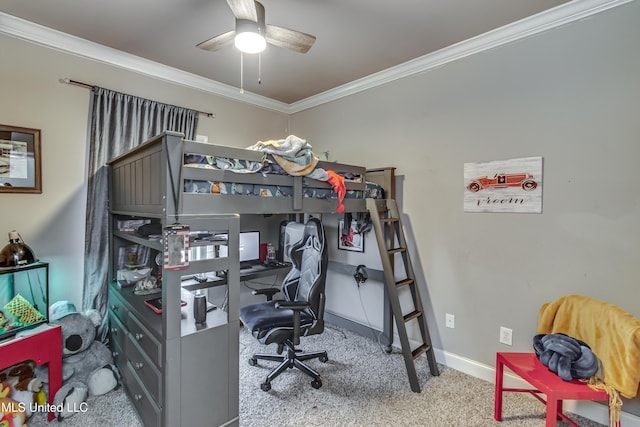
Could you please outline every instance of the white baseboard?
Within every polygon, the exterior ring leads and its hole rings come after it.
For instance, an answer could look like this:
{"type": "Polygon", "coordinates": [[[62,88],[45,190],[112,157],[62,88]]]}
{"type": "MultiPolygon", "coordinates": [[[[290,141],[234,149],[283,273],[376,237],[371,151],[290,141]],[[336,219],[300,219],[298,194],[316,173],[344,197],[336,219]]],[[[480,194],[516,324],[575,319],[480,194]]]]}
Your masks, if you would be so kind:
{"type": "MultiPolygon", "coordinates": [[[[495,366],[490,366],[440,349],[434,348],[434,350],[437,362],[451,368],[480,379],[495,383],[495,366]]],[[[605,425],[609,425],[608,409],[605,405],[590,401],[565,401],[564,406],[565,410],[579,415],[605,425]]],[[[640,427],[640,417],[622,411],[620,419],[622,427],[640,427]]],[[[504,382],[505,386],[513,388],[524,388],[529,385],[523,380],[516,376],[506,372],[504,378],[504,382]]]]}

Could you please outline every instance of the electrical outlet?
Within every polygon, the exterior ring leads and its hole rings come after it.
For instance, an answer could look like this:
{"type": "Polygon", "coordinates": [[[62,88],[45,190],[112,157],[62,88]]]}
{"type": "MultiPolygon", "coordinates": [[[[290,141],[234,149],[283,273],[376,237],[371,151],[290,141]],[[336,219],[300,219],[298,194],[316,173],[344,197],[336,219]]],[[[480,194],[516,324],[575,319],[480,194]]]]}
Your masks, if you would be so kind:
{"type": "Polygon", "coordinates": [[[445,326],[449,328],[455,328],[455,316],[452,314],[446,313],[445,318],[445,326]]]}
{"type": "Polygon", "coordinates": [[[500,329],[499,342],[503,344],[511,346],[512,344],[512,329],[504,327],[500,327],[500,329]]]}

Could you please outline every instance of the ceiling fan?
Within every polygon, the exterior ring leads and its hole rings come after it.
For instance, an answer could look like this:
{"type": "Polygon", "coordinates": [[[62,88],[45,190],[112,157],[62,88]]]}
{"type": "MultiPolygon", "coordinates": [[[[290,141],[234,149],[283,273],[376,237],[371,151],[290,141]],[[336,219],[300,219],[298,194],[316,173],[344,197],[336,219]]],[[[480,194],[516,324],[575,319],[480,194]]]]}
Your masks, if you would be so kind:
{"type": "Polygon", "coordinates": [[[265,7],[256,0],[226,0],[236,19],[236,29],[220,34],[198,44],[197,47],[208,51],[215,51],[234,43],[238,49],[245,53],[258,53],[265,49],[267,43],[301,53],[306,53],[312,46],[317,37],[305,33],[265,23],[265,7]]]}

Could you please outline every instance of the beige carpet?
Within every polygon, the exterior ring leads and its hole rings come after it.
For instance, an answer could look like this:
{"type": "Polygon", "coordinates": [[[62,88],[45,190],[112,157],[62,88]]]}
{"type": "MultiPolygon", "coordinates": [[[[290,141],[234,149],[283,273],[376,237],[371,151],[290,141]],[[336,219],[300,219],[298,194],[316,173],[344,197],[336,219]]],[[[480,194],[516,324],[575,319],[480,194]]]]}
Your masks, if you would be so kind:
{"type": "MultiPolygon", "coordinates": [[[[417,359],[422,393],[415,393],[410,390],[402,356],[398,351],[387,355],[373,339],[360,336],[330,327],[320,336],[303,338],[303,347],[310,349],[327,349],[330,360],[326,363],[311,361],[311,365],[321,373],[324,385],[317,390],[310,387],[310,378],[295,369],[286,371],[272,383],[272,390],[265,393],[259,387],[274,363],[260,361],[258,367],[252,367],[246,362],[253,352],[273,351],[274,348],[261,346],[244,330],[240,335],[240,427],[289,426],[434,426],[472,426],[535,427],[544,426],[544,406],[530,396],[512,393],[505,394],[502,424],[493,420],[493,384],[444,367],[439,377],[431,377],[424,357],[417,359]]],[[[67,427],[121,426],[136,427],[140,425],[127,398],[120,389],[88,400],[88,411],[59,422],[47,423],[43,414],[35,414],[28,423],[29,427],[59,425],[67,427]]],[[[571,414],[571,417],[583,427],[594,427],[602,425],[571,414]]],[[[569,425],[560,421],[559,426],[569,425]]]]}
{"type": "MultiPolygon", "coordinates": [[[[346,331],[330,328],[320,336],[303,338],[302,345],[310,350],[326,349],[329,353],[329,362],[310,361],[310,365],[321,373],[324,385],[317,390],[310,387],[310,378],[295,369],[286,372],[272,382],[272,390],[265,394],[259,386],[274,364],[260,361],[258,367],[250,367],[247,362],[253,351],[264,352],[265,348],[256,343],[247,332],[241,334],[241,380],[240,423],[241,427],[268,426],[477,426],[544,426],[544,405],[530,396],[511,393],[505,394],[502,424],[493,420],[494,384],[464,374],[458,371],[440,366],[440,375],[434,378],[430,375],[425,355],[417,360],[422,393],[414,393],[410,389],[402,355],[398,350],[390,354],[385,353],[373,339],[359,336],[346,331]]],[[[574,420],[584,427],[592,427],[601,425],[574,415],[574,420]]],[[[562,421],[559,426],[568,425],[562,421]]]]}

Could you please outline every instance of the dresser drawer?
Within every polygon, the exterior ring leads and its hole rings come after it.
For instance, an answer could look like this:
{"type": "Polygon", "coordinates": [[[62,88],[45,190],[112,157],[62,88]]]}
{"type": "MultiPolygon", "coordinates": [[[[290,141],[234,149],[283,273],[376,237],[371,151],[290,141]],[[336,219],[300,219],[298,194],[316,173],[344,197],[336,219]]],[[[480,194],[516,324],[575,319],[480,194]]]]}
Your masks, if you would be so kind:
{"type": "Polygon", "coordinates": [[[160,368],[162,367],[162,349],[160,344],[156,338],[151,333],[131,312],[129,315],[126,324],[132,338],[149,358],[155,364],[160,368]]]}
{"type": "Polygon", "coordinates": [[[111,343],[112,342],[116,343],[120,349],[124,349],[126,341],[127,335],[127,331],[126,329],[117,316],[111,310],[109,313],[109,331],[111,343]]]}
{"type": "Polygon", "coordinates": [[[122,297],[118,291],[112,289],[109,293],[109,308],[112,313],[118,317],[121,323],[126,324],[127,315],[129,311],[122,297]]]}
{"type": "Polygon", "coordinates": [[[128,361],[148,391],[152,396],[156,402],[160,402],[161,392],[161,385],[162,381],[160,372],[153,363],[138,346],[133,337],[134,336],[129,335],[127,342],[126,352],[128,361]]]}
{"type": "Polygon", "coordinates": [[[124,347],[121,347],[118,341],[112,339],[109,344],[109,348],[110,348],[114,363],[121,370],[122,370],[126,361],[126,357],[124,347]]]}
{"type": "Polygon", "coordinates": [[[133,404],[142,420],[145,427],[161,427],[161,410],[156,404],[151,397],[144,386],[134,372],[134,369],[131,364],[127,362],[123,370],[124,383],[133,404]]]}

